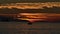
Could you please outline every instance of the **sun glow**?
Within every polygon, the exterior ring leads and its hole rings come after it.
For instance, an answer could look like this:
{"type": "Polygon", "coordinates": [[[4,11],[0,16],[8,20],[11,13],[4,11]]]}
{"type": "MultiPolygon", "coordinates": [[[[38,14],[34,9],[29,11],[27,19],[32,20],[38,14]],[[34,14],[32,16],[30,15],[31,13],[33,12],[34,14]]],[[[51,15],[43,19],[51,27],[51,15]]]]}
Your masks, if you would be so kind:
{"type": "Polygon", "coordinates": [[[52,13],[48,14],[50,13],[19,13],[19,14],[21,18],[18,18],[19,19],[23,20],[27,20],[31,22],[38,21],[43,21],[48,20],[46,21],[51,21],[55,20],[60,19],[60,14],[52,13]],[[21,17],[21,16],[22,16],[23,17],[21,17]]]}
{"type": "Polygon", "coordinates": [[[5,4],[6,5],[1,4],[0,7],[1,8],[6,8],[13,9],[11,8],[23,9],[45,9],[42,7],[45,7],[52,8],[53,6],[60,7],[60,2],[47,2],[43,3],[17,3],[5,4]]]}

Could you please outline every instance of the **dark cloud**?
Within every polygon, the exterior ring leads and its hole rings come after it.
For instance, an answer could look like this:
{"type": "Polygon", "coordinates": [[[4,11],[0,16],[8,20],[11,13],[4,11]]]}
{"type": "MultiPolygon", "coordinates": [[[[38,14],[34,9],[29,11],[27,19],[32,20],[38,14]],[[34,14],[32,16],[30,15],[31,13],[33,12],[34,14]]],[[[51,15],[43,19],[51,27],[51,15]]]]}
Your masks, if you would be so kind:
{"type": "Polygon", "coordinates": [[[60,2],[60,0],[0,0],[0,3],[11,3],[22,2],[60,2]]]}

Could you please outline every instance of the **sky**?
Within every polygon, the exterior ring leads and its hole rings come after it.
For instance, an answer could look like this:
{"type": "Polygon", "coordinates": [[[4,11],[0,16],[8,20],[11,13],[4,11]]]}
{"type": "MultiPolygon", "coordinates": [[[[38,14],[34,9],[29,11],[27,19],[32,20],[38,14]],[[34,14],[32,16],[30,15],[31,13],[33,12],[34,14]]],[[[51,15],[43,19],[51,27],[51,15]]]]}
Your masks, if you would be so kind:
{"type": "MultiPolygon", "coordinates": [[[[0,0],[0,3],[4,4],[9,3],[19,3],[22,2],[20,3],[29,2],[60,2],[60,0],[0,0]]],[[[4,13],[2,12],[0,11],[0,13],[4,13]]]]}
{"type": "Polygon", "coordinates": [[[0,3],[11,3],[22,2],[60,2],[60,0],[0,0],[0,3]]]}

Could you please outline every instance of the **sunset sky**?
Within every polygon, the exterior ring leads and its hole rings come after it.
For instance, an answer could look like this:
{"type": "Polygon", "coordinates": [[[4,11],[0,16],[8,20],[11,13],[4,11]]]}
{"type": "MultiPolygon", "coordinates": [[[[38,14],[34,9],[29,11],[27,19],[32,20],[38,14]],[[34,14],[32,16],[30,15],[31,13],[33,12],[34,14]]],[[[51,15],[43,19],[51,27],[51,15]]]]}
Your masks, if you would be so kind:
{"type": "Polygon", "coordinates": [[[58,7],[60,7],[60,2],[48,2],[42,3],[38,2],[40,3],[12,3],[8,4],[10,3],[5,4],[1,4],[0,8],[7,8],[11,9],[12,8],[23,9],[45,9],[43,7],[53,8],[53,6],[58,7]]]}
{"type": "Polygon", "coordinates": [[[60,0],[0,0],[0,3],[11,3],[22,2],[60,2],[60,0]]]}

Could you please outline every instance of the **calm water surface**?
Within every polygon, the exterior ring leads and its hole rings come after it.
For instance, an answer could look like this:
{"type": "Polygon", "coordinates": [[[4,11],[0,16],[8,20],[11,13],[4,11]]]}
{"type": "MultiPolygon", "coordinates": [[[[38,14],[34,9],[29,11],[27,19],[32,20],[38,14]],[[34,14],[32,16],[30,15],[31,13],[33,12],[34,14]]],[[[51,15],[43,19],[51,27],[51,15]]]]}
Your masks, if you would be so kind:
{"type": "Polygon", "coordinates": [[[29,22],[0,22],[0,34],[60,34],[60,23],[51,23],[41,22],[37,23],[39,22],[35,23],[34,23],[31,25],[26,24],[29,22]]]}

